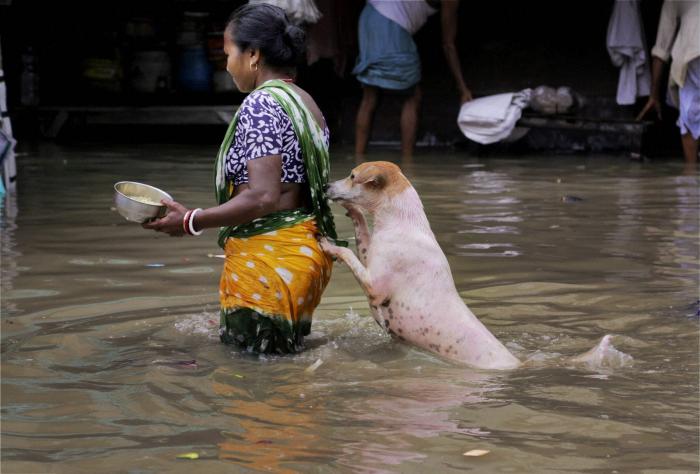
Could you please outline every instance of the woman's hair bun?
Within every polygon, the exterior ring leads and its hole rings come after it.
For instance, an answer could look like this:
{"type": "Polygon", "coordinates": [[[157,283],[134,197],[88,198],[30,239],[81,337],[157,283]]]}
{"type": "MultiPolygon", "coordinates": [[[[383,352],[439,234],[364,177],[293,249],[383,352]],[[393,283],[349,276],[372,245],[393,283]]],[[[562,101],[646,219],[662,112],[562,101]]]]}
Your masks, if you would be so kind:
{"type": "Polygon", "coordinates": [[[294,55],[303,55],[305,48],[305,34],[303,30],[299,27],[292,23],[286,25],[284,32],[284,35],[287,42],[293,51],[294,55]]]}
{"type": "Polygon", "coordinates": [[[303,29],[290,22],[284,10],[276,6],[263,3],[250,3],[240,7],[232,14],[227,28],[232,34],[232,39],[242,51],[251,48],[260,49],[266,63],[272,66],[283,67],[294,67],[302,61],[305,54],[305,33],[303,29]]]}

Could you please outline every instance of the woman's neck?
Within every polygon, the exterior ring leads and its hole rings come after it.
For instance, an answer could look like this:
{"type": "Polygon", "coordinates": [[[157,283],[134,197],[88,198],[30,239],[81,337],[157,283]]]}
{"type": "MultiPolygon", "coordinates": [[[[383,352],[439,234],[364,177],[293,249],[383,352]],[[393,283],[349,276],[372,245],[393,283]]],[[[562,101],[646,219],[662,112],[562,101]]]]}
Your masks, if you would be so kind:
{"type": "Polygon", "coordinates": [[[286,70],[273,70],[265,69],[261,70],[256,80],[255,87],[257,88],[262,84],[270,80],[277,79],[285,81],[290,82],[294,80],[294,75],[292,71],[286,70]]]}

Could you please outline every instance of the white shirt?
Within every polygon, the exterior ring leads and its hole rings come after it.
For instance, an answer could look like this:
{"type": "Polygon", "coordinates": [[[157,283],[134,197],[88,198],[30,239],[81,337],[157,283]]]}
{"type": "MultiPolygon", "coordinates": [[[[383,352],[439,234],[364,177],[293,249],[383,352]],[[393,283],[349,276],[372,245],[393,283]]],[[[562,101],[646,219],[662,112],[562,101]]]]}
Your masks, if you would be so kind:
{"type": "Polygon", "coordinates": [[[670,79],[681,88],[685,81],[688,63],[695,58],[700,57],[700,30],[699,26],[700,14],[700,2],[696,0],[665,0],[662,7],[656,41],[651,54],[665,61],[671,58],[670,79]]]}
{"type": "Polygon", "coordinates": [[[369,0],[369,3],[383,16],[393,21],[413,35],[424,25],[430,15],[434,14],[437,10],[433,8],[424,0],[369,0]]]}

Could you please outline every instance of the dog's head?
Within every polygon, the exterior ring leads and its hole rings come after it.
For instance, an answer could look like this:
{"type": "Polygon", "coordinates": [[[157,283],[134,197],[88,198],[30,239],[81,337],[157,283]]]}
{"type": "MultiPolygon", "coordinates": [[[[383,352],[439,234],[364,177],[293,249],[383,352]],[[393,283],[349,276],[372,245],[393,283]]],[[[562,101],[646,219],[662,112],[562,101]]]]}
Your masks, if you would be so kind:
{"type": "Polygon", "coordinates": [[[382,161],[366,162],[353,169],[351,173],[347,178],[333,182],[327,187],[327,194],[330,199],[354,204],[370,212],[376,211],[381,205],[411,186],[409,182],[401,172],[400,168],[393,163],[382,161]]]}

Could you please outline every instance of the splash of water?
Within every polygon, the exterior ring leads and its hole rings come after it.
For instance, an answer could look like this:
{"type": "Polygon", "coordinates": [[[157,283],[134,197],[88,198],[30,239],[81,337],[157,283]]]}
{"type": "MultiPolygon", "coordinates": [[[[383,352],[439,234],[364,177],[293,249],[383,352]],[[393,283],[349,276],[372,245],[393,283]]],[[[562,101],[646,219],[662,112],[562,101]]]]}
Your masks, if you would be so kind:
{"type": "Polygon", "coordinates": [[[573,362],[583,364],[592,369],[607,368],[621,368],[630,366],[633,362],[633,357],[616,349],[611,343],[612,335],[607,335],[602,338],[600,342],[590,350],[582,354],[571,359],[573,362]]]}
{"type": "Polygon", "coordinates": [[[201,313],[188,315],[184,318],[177,321],[174,325],[176,330],[183,334],[194,335],[205,335],[212,339],[218,339],[218,315],[210,313],[202,312],[201,313]]]}

